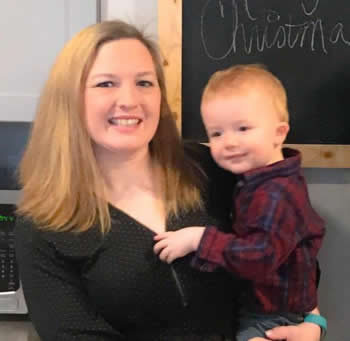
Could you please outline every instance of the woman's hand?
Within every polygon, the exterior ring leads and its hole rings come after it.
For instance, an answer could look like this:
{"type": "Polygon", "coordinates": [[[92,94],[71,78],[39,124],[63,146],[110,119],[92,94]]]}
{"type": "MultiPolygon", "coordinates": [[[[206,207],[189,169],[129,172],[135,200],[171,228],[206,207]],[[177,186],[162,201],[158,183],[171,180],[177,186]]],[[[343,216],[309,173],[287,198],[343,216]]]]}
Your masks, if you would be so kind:
{"type": "Polygon", "coordinates": [[[262,341],[275,340],[298,341],[320,341],[321,334],[321,330],[319,326],[312,323],[304,322],[300,324],[295,326],[287,326],[277,327],[270,330],[266,332],[268,339],[258,337],[248,340],[251,341],[262,341]]]}

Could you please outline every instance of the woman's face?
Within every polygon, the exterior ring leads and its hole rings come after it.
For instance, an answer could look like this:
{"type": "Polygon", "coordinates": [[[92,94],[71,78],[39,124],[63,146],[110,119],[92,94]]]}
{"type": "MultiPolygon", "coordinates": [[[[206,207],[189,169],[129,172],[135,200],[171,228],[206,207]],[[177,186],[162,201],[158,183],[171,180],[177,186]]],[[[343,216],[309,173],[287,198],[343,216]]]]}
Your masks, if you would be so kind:
{"type": "Polygon", "coordinates": [[[106,43],[100,48],[87,78],[85,90],[85,116],[88,132],[94,143],[96,153],[115,152],[126,154],[146,150],[156,131],[159,122],[160,114],[161,93],[158,82],[154,62],[148,50],[140,41],[134,39],[123,39],[106,43]]]}

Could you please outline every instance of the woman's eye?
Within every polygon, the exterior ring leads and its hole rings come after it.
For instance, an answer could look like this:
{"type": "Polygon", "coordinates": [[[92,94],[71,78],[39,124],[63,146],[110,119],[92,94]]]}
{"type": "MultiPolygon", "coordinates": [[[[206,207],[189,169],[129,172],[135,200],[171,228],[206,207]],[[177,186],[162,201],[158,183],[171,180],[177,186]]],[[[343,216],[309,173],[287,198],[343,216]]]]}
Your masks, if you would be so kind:
{"type": "Polygon", "coordinates": [[[137,82],[137,86],[138,85],[142,87],[151,87],[153,86],[153,82],[146,80],[141,80],[137,82]]]}
{"type": "Polygon", "coordinates": [[[105,82],[101,82],[96,85],[96,87],[104,87],[102,88],[109,87],[113,87],[114,85],[115,84],[111,81],[103,81],[105,82]]]}

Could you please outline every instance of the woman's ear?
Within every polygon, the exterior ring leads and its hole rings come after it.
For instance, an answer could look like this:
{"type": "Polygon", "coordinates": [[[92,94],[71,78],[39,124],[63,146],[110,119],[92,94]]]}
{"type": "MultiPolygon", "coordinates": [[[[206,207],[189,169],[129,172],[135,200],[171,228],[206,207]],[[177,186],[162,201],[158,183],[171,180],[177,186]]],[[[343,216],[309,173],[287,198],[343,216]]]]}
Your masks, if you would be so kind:
{"type": "Polygon", "coordinates": [[[279,122],[276,128],[276,146],[281,146],[284,142],[286,138],[290,128],[288,123],[286,122],[279,122]]]}

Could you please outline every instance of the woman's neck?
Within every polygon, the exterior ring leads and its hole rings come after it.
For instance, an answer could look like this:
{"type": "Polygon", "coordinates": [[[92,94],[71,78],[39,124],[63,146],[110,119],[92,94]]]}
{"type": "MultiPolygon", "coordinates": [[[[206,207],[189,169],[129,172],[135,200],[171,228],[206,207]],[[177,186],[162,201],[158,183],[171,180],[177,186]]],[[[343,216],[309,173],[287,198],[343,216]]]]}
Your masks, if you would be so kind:
{"type": "Polygon", "coordinates": [[[108,156],[103,153],[99,153],[98,162],[101,168],[106,185],[106,193],[108,202],[148,228],[157,233],[164,232],[166,223],[166,212],[162,190],[161,173],[159,167],[154,163],[148,150],[145,152],[141,152],[130,154],[126,157],[122,158],[120,154],[116,156],[110,155],[108,156]]]}
{"type": "Polygon", "coordinates": [[[120,196],[117,194],[137,188],[149,189],[153,187],[154,175],[155,177],[152,158],[151,157],[148,148],[131,153],[120,154],[109,152],[97,153],[97,161],[99,165],[107,187],[107,191],[113,196],[120,196]]]}

